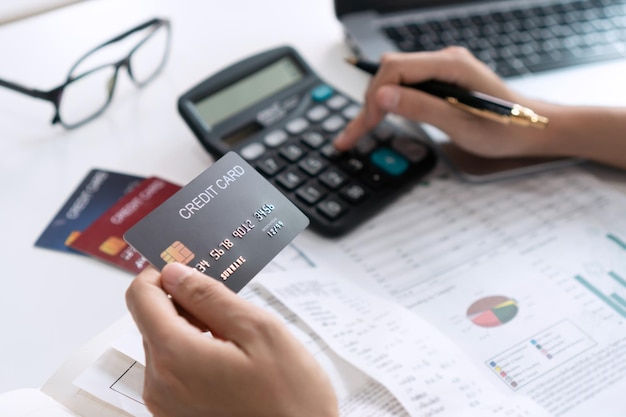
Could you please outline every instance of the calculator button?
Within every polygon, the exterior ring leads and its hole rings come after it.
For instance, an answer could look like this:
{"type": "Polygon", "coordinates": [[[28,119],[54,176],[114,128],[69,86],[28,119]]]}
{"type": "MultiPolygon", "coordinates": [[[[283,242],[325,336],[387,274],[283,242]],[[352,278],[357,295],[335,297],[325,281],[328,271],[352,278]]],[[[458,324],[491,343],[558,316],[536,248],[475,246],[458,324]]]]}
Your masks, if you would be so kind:
{"type": "Polygon", "coordinates": [[[309,156],[299,162],[299,167],[309,175],[314,176],[320,173],[327,165],[326,161],[316,156],[309,156]]]}
{"type": "Polygon", "coordinates": [[[257,158],[263,154],[266,149],[264,145],[260,143],[256,142],[248,145],[241,149],[240,154],[244,159],[249,160],[253,160],[257,158]]]}
{"type": "Polygon", "coordinates": [[[369,135],[365,135],[358,140],[355,148],[356,152],[362,155],[366,155],[370,153],[378,146],[378,142],[369,135]]]}
{"type": "Polygon", "coordinates": [[[269,156],[262,159],[257,163],[257,167],[261,172],[267,176],[273,176],[284,168],[286,164],[282,159],[273,156],[269,156]]]}
{"type": "Polygon", "coordinates": [[[279,149],[279,154],[291,162],[295,162],[301,158],[305,153],[304,149],[295,143],[291,143],[279,149]]]}
{"type": "Polygon", "coordinates": [[[326,105],[330,108],[334,110],[338,110],[346,106],[348,102],[348,100],[345,96],[339,95],[338,94],[330,98],[326,103],[326,105]]]}
{"type": "Polygon", "coordinates": [[[394,135],[394,128],[388,124],[384,123],[374,128],[372,131],[373,136],[382,142],[389,141],[394,135]]]}
{"type": "Polygon", "coordinates": [[[346,187],[341,190],[340,195],[348,201],[355,204],[361,202],[366,198],[367,194],[366,190],[361,186],[357,184],[353,184],[346,187]]]}
{"type": "Polygon", "coordinates": [[[310,184],[304,186],[300,188],[296,191],[296,195],[302,200],[311,205],[315,204],[325,196],[325,192],[318,186],[314,184],[310,184]]]}
{"type": "Polygon", "coordinates": [[[303,142],[311,148],[316,149],[323,145],[326,140],[324,136],[320,132],[311,131],[303,134],[301,138],[302,142],[303,142]]]}
{"type": "Polygon", "coordinates": [[[303,183],[305,180],[304,174],[293,170],[289,170],[280,174],[276,177],[276,181],[281,185],[288,190],[293,190],[303,183]]]}
{"type": "Polygon", "coordinates": [[[346,160],[345,159],[344,165],[346,169],[350,172],[354,173],[358,173],[363,171],[365,167],[365,163],[360,159],[355,157],[351,157],[346,160]]]}
{"type": "Polygon", "coordinates": [[[328,116],[330,112],[329,112],[328,108],[323,105],[317,105],[309,110],[306,114],[308,119],[313,122],[318,122],[324,119],[328,116]]]}
{"type": "Polygon", "coordinates": [[[404,137],[395,139],[392,143],[392,148],[397,151],[404,156],[413,163],[416,163],[420,161],[426,156],[427,152],[426,148],[421,144],[414,140],[407,137],[404,137]]]}
{"type": "Polygon", "coordinates": [[[332,189],[337,189],[344,184],[347,180],[347,176],[341,171],[337,169],[332,168],[322,173],[319,177],[320,182],[332,189]]]}
{"type": "Polygon", "coordinates": [[[325,101],[331,97],[334,93],[333,89],[327,85],[320,85],[312,90],[311,92],[311,96],[314,101],[321,102],[325,101]]]}
{"type": "Polygon", "coordinates": [[[330,198],[323,201],[317,205],[317,210],[330,219],[334,220],[338,218],[345,213],[348,209],[347,205],[336,199],[330,198]]]}
{"type": "Polygon", "coordinates": [[[264,142],[267,146],[271,147],[275,147],[280,145],[285,142],[288,138],[288,134],[283,130],[276,130],[267,134],[264,138],[264,142]]]}
{"type": "Polygon", "coordinates": [[[361,107],[360,106],[356,104],[352,104],[346,108],[342,111],[342,115],[347,119],[350,120],[355,118],[359,113],[361,109],[361,107]]]}
{"type": "Polygon", "coordinates": [[[308,128],[309,124],[307,120],[303,118],[297,118],[292,120],[286,124],[285,128],[290,134],[295,135],[299,134],[303,132],[308,128]]]}
{"type": "Polygon", "coordinates": [[[335,148],[332,144],[333,143],[328,143],[321,148],[319,152],[328,159],[330,160],[334,160],[338,159],[341,155],[342,153],[335,148]]]}
{"type": "Polygon", "coordinates": [[[379,148],[373,152],[370,158],[373,164],[384,172],[392,176],[398,176],[403,174],[409,167],[409,163],[407,159],[398,153],[388,148],[379,148]]]}
{"type": "Polygon", "coordinates": [[[341,116],[335,115],[334,115],[325,120],[322,124],[322,129],[327,132],[336,132],[343,128],[345,125],[345,121],[341,116]]]}

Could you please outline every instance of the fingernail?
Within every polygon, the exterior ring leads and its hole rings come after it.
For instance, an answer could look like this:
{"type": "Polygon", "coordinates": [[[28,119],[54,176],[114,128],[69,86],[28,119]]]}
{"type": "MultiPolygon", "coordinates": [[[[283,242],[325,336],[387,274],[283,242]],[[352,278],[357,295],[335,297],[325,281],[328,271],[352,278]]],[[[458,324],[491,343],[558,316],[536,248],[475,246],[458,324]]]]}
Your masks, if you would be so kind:
{"type": "Polygon", "coordinates": [[[380,99],[380,103],[384,110],[392,112],[396,109],[400,99],[400,92],[395,88],[391,87],[389,88],[381,88],[379,95],[380,99]]]}
{"type": "Polygon", "coordinates": [[[173,289],[180,285],[187,277],[191,275],[194,269],[188,266],[184,265],[180,263],[175,262],[166,265],[162,270],[161,275],[164,287],[169,290],[173,289]]]}

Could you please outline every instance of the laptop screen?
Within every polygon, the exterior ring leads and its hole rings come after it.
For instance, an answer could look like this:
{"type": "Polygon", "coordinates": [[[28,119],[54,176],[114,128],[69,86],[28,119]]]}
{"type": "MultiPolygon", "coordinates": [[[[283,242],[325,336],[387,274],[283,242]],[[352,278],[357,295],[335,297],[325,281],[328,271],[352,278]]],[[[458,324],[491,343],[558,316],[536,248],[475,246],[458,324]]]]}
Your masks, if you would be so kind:
{"type": "Polygon", "coordinates": [[[346,14],[368,10],[374,10],[379,13],[388,13],[401,11],[409,9],[419,8],[438,7],[474,2],[470,0],[334,0],[335,13],[339,17],[346,14]]]}

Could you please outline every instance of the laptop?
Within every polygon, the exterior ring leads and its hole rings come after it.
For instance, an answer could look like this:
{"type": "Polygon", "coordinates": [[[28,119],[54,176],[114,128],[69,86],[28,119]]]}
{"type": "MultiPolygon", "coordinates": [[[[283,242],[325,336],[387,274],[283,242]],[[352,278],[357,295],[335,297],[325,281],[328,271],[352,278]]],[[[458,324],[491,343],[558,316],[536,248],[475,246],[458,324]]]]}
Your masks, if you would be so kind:
{"type": "MultiPolygon", "coordinates": [[[[377,61],[384,52],[401,51],[405,52],[435,50],[451,45],[464,46],[506,80],[509,85],[527,96],[564,104],[615,106],[626,106],[626,0],[527,0],[523,2],[511,0],[366,0],[334,0],[335,13],[344,28],[346,42],[354,54],[361,59],[377,61]]],[[[478,181],[501,178],[501,172],[511,175],[559,166],[571,161],[535,161],[515,161],[511,170],[501,161],[493,169],[487,166],[489,161],[475,160],[452,146],[450,153],[442,146],[443,157],[453,159],[452,163],[466,179],[478,181]]],[[[446,142],[445,135],[436,129],[424,126],[436,142],[446,142]]]]}

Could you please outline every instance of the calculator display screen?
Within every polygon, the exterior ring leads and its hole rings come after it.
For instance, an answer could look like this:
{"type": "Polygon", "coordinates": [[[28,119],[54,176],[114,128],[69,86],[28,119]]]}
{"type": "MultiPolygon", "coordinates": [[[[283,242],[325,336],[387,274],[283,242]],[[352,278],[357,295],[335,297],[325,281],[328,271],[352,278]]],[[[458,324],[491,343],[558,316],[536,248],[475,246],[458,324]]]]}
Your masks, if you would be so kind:
{"type": "Polygon", "coordinates": [[[294,84],[303,78],[304,74],[302,70],[291,57],[286,56],[271,64],[195,103],[197,112],[207,124],[211,126],[227,119],[241,111],[253,105],[294,84]]]}

